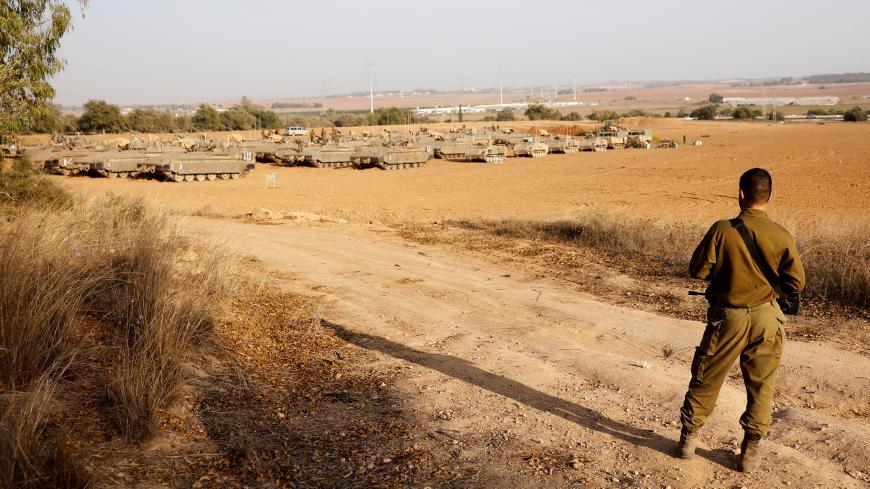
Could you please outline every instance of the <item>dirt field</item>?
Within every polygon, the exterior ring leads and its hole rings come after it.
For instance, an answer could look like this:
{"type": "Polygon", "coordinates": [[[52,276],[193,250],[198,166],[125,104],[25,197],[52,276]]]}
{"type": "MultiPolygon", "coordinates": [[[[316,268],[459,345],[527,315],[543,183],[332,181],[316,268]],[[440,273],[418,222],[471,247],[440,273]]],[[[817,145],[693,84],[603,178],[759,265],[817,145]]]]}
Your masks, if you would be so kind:
{"type": "MultiPolygon", "coordinates": [[[[584,93],[578,86],[577,100],[586,104],[569,110],[577,110],[584,114],[597,107],[588,104],[598,104],[599,108],[626,107],[625,97],[633,97],[637,100],[629,102],[631,108],[669,108],[686,106],[688,97],[692,103],[706,100],[711,93],[717,93],[726,97],[754,97],[773,96],[798,97],[821,96],[839,96],[842,102],[867,103],[862,97],[870,94],[870,83],[788,85],[778,86],[733,87],[731,83],[693,83],[672,86],[645,88],[613,87],[608,91],[584,93]]],[[[392,95],[375,96],[375,107],[427,107],[463,104],[470,105],[499,103],[499,93],[456,93],[420,94],[404,96],[392,95]]],[[[330,98],[323,99],[324,109],[331,108],[338,110],[367,110],[369,106],[369,96],[330,98]]],[[[506,88],[504,92],[505,103],[525,102],[530,94],[529,89],[518,91],[506,88]]],[[[543,86],[543,99],[553,99],[553,84],[543,86]]],[[[560,101],[573,101],[573,94],[562,94],[556,99],[560,101]]],[[[282,100],[283,102],[311,103],[312,99],[282,100]]],[[[540,87],[534,87],[532,98],[540,97],[540,87]]],[[[560,89],[570,89],[571,85],[561,84],[560,89]]],[[[265,100],[267,106],[275,100],[265,100]]]]}
{"type": "Polygon", "coordinates": [[[703,141],[703,146],[681,145],[678,149],[630,150],[548,156],[540,159],[508,159],[503,166],[431,160],[424,168],[397,172],[287,168],[261,165],[247,177],[237,181],[173,184],[142,180],[132,181],[56,177],[73,191],[88,194],[107,192],[145,197],[184,213],[202,212],[234,216],[249,213],[280,215],[300,211],[357,221],[431,221],[452,218],[498,217],[561,218],[589,208],[700,223],[732,215],[736,207],[736,179],[743,170],[759,165],[772,171],[775,183],[772,211],[783,223],[822,224],[866,218],[870,202],[870,124],[785,124],[683,121],[644,119],[631,121],[630,126],[649,127],[660,137],[703,141]],[[267,188],[265,175],[275,173],[280,188],[267,188]]]}
{"type": "MultiPolygon", "coordinates": [[[[435,450],[445,457],[426,470],[456,473],[447,485],[455,487],[867,487],[870,438],[870,358],[864,350],[813,335],[788,340],[776,398],[772,434],[765,442],[762,469],[749,476],[733,470],[741,433],[737,420],[746,401],[738,369],[726,381],[716,411],[702,433],[703,446],[693,461],[683,463],[669,455],[679,436],[678,411],[689,377],[689,365],[704,324],[655,314],[631,298],[645,288],[618,270],[596,270],[578,280],[616,284],[614,297],[600,297],[532,260],[402,238],[390,224],[498,217],[547,219],[571,216],[589,208],[698,224],[734,215],[736,178],[743,169],[758,165],[771,169],[775,180],[773,213],[788,225],[832,227],[866,218],[870,202],[870,125],[641,121],[630,125],[651,127],[660,137],[702,139],[703,146],[682,145],[676,150],[627,150],[530,159],[510,159],[502,166],[434,160],[421,169],[399,171],[280,168],[264,165],[240,181],[172,183],[56,177],[72,190],[87,195],[110,193],[144,197],[178,212],[178,229],[194,240],[234,250],[273,288],[315,297],[322,305],[317,335],[331,333],[348,347],[366,352],[360,367],[401,400],[402,418],[413,426],[403,443],[412,450],[435,450]],[[265,174],[276,173],[280,188],[266,189],[265,174]]],[[[392,471],[400,458],[381,452],[391,445],[375,440],[379,455],[369,461],[342,456],[340,470],[359,486],[363,474],[392,471]]],[[[248,333],[246,318],[240,318],[234,335],[247,353],[278,348],[248,333]]],[[[805,318],[796,318],[789,330],[806,331],[805,318]]],[[[385,408],[384,426],[399,418],[385,408]]],[[[236,428],[217,426],[220,436],[236,428]]],[[[671,292],[686,300],[683,288],[671,292]]],[[[437,485],[419,477],[414,483],[437,485]]]]}

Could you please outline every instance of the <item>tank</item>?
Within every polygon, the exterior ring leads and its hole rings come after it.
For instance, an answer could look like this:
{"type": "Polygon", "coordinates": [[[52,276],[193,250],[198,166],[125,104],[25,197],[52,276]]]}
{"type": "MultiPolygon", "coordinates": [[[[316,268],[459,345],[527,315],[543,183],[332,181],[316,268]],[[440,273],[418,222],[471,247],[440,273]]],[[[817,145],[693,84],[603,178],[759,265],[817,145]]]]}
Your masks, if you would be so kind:
{"type": "Polygon", "coordinates": [[[594,134],[588,134],[587,136],[578,140],[578,149],[581,151],[589,151],[602,152],[607,150],[608,144],[607,140],[603,138],[595,136],[594,134]]]}
{"type": "Polygon", "coordinates": [[[226,180],[239,178],[254,168],[253,153],[249,152],[235,153],[184,153],[176,152],[156,155],[143,165],[143,171],[151,172],[168,180],[177,182],[213,180],[220,179],[226,180]]]}
{"type": "Polygon", "coordinates": [[[310,147],[302,151],[304,165],[311,166],[317,168],[344,168],[352,165],[352,158],[354,153],[352,148],[333,146],[310,147]]]}
{"type": "Polygon", "coordinates": [[[499,164],[504,162],[507,152],[506,146],[501,144],[483,144],[471,146],[466,154],[466,158],[470,161],[478,161],[499,164]]]}
{"type": "Polygon", "coordinates": [[[352,158],[354,165],[362,168],[374,166],[386,170],[391,170],[413,168],[419,167],[426,163],[430,158],[430,150],[425,147],[399,147],[365,146],[357,149],[352,158]]]}
{"type": "Polygon", "coordinates": [[[86,166],[88,172],[92,175],[101,176],[109,178],[116,178],[120,177],[131,178],[136,176],[143,170],[143,166],[151,155],[126,151],[109,151],[105,152],[98,152],[79,157],[71,158],[79,166],[86,166]]]}
{"type": "Polygon", "coordinates": [[[550,153],[570,154],[579,153],[580,145],[578,140],[569,136],[556,136],[551,138],[547,142],[548,148],[550,153]]]}
{"type": "Polygon", "coordinates": [[[544,156],[548,153],[549,149],[548,145],[542,142],[538,141],[533,137],[525,137],[514,145],[513,149],[514,155],[520,157],[522,156],[536,158],[544,156]]]}
{"type": "Polygon", "coordinates": [[[626,146],[630,148],[636,148],[649,149],[651,146],[652,137],[649,129],[633,129],[627,131],[626,146]]]}

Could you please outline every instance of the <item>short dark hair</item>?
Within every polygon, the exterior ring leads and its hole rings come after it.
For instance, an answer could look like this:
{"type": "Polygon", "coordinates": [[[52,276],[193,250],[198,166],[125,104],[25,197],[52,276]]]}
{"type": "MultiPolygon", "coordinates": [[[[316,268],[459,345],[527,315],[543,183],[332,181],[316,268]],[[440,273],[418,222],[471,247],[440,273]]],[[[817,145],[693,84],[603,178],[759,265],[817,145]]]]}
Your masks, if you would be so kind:
{"type": "Polygon", "coordinates": [[[739,187],[743,192],[744,200],[748,205],[763,204],[768,202],[770,198],[772,190],[772,178],[768,171],[761,168],[753,168],[743,173],[740,178],[739,183],[739,187]]]}

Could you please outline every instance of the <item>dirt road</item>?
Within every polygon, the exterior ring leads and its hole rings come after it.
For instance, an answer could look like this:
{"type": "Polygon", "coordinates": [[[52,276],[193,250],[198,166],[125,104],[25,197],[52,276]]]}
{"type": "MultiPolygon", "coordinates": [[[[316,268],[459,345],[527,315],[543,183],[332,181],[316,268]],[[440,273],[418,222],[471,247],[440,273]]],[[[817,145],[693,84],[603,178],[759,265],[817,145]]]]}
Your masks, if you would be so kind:
{"type": "Polygon", "coordinates": [[[741,434],[737,421],[745,401],[738,370],[727,380],[716,411],[702,435],[704,449],[690,463],[676,460],[669,455],[678,436],[678,411],[689,376],[689,363],[703,324],[671,319],[599,302],[527,270],[512,269],[454,250],[406,242],[384,227],[300,221],[275,225],[258,225],[229,220],[187,218],[180,224],[184,233],[258,259],[279,287],[324,298],[323,322],[351,342],[381,353],[384,365],[401,365],[407,372],[397,388],[407,396],[424,428],[449,434],[456,457],[479,470],[479,486],[582,487],[866,487],[870,478],[868,403],[870,399],[870,359],[818,343],[788,342],[777,397],[775,420],[761,471],[747,476],[734,472],[732,459],[741,434]],[[557,460],[547,469],[542,460],[557,460]]]}

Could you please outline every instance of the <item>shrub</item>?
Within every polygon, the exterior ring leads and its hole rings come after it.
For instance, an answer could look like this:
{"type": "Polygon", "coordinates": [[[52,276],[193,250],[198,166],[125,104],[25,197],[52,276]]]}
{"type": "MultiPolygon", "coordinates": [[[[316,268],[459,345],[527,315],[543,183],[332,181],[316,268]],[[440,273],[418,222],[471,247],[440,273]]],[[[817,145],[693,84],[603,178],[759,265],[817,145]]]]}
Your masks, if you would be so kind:
{"type": "Polygon", "coordinates": [[[767,116],[767,120],[776,121],[784,121],[785,119],[784,115],[782,112],[778,111],[771,111],[767,116]]]}
{"type": "Polygon", "coordinates": [[[744,120],[753,118],[753,114],[749,108],[742,106],[738,106],[733,110],[732,117],[735,119],[744,120]]]}
{"type": "Polygon", "coordinates": [[[495,119],[497,121],[515,121],[515,115],[513,109],[506,108],[497,112],[495,119]]]}
{"type": "Polygon", "coordinates": [[[710,95],[709,94],[708,101],[712,104],[718,104],[722,103],[724,99],[723,96],[719,95],[719,94],[714,93],[710,95]]]}
{"type": "Polygon", "coordinates": [[[843,113],[843,121],[854,122],[863,121],[867,121],[867,114],[864,110],[857,106],[843,113]]]}
{"type": "Polygon", "coordinates": [[[564,115],[560,118],[560,120],[567,121],[578,121],[583,120],[583,119],[582,115],[575,111],[573,111],[568,114],[564,115]]]}
{"type": "Polygon", "coordinates": [[[607,111],[609,110],[599,111],[597,110],[587,115],[588,119],[600,122],[611,120],[615,120],[619,118],[619,114],[614,111],[607,111]]]}
{"type": "Polygon", "coordinates": [[[714,105],[707,105],[694,110],[690,114],[690,116],[697,119],[706,120],[711,120],[716,118],[717,112],[717,107],[714,105]]]}
{"type": "Polygon", "coordinates": [[[59,208],[71,204],[71,196],[59,185],[52,180],[36,172],[30,162],[23,158],[18,158],[13,161],[12,167],[8,170],[0,170],[0,207],[9,210],[13,208],[36,207],[46,207],[59,208]]]}
{"type": "Polygon", "coordinates": [[[530,104],[523,114],[530,120],[559,120],[560,116],[559,112],[542,104],[530,104]]]}
{"type": "Polygon", "coordinates": [[[638,99],[634,96],[626,96],[624,99],[624,101],[634,101],[638,99]]]}

